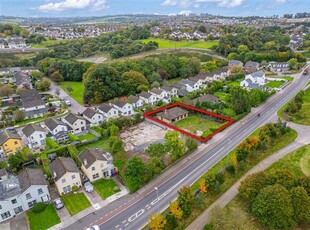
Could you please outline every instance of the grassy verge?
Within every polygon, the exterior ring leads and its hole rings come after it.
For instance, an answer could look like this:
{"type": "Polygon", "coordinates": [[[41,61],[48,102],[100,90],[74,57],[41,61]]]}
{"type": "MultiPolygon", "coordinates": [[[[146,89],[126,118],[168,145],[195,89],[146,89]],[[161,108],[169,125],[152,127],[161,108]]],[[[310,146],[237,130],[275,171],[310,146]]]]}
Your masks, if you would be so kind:
{"type": "Polygon", "coordinates": [[[73,193],[69,193],[71,194],[63,195],[62,198],[63,202],[71,216],[72,216],[91,206],[90,202],[89,201],[83,193],[79,193],[75,194],[73,193]]]}
{"type": "Polygon", "coordinates": [[[265,86],[273,88],[278,88],[282,85],[283,85],[285,81],[269,81],[265,86]]]}
{"type": "Polygon", "coordinates": [[[111,179],[107,180],[103,179],[101,179],[94,182],[93,185],[96,191],[100,196],[103,199],[105,199],[114,194],[120,191],[120,190],[115,182],[111,179]],[[118,190],[115,189],[118,188],[118,190]]]}
{"type": "Polygon", "coordinates": [[[84,84],[82,82],[78,82],[66,81],[64,83],[63,81],[60,85],[63,90],[75,100],[79,103],[82,104],[84,104],[83,99],[84,88],[84,84]],[[68,85],[69,86],[74,90],[70,93],[67,89],[68,85]]]}
{"type": "Polygon", "coordinates": [[[31,211],[32,210],[27,211],[27,216],[31,230],[36,230],[47,229],[61,222],[59,217],[52,203],[47,206],[43,212],[37,214],[31,211]]]}
{"type": "Polygon", "coordinates": [[[161,48],[195,48],[208,49],[215,45],[217,45],[220,43],[217,41],[175,41],[162,39],[152,38],[148,38],[150,39],[145,39],[141,40],[142,42],[147,43],[151,41],[154,41],[158,43],[160,49],[161,48]]]}

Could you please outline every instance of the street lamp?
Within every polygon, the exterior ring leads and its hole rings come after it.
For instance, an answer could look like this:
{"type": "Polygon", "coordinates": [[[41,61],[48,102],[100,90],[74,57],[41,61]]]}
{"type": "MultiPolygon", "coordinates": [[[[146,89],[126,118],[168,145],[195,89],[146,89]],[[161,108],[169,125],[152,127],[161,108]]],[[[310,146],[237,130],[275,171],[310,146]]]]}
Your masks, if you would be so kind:
{"type": "Polygon", "coordinates": [[[158,192],[158,188],[156,186],[155,188],[157,196],[157,203],[158,215],[159,213],[159,205],[158,192]]]}

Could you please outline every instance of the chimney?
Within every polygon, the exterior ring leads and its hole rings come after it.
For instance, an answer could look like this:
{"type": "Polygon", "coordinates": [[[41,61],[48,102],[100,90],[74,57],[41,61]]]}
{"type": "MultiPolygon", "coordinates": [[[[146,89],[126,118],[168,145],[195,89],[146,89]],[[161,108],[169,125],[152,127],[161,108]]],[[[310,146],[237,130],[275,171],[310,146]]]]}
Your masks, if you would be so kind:
{"type": "Polygon", "coordinates": [[[56,178],[57,176],[57,175],[55,171],[53,171],[54,180],[56,178]]]}
{"type": "Polygon", "coordinates": [[[85,167],[86,166],[88,162],[87,161],[85,158],[83,163],[85,167]]]}

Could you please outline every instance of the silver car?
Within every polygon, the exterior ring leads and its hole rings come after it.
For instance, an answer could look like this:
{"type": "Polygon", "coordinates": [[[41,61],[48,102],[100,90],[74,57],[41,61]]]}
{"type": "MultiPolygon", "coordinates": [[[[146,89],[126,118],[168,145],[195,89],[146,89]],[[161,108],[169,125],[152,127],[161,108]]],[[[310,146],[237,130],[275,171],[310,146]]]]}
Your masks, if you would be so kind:
{"type": "Polygon", "coordinates": [[[94,190],[93,186],[90,182],[86,182],[84,185],[84,187],[85,191],[90,193],[94,192],[94,190]]]}
{"type": "Polygon", "coordinates": [[[57,210],[63,208],[64,206],[63,202],[62,202],[61,198],[56,198],[53,202],[57,210]]]}

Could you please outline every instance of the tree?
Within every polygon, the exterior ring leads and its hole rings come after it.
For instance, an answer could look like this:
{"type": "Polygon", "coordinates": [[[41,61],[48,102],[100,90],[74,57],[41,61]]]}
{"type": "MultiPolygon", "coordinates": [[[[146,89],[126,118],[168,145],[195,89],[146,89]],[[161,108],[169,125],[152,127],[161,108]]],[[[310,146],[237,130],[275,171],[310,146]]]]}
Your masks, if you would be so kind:
{"type": "Polygon", "coordinates": [[[207,191],[207,190],[206,186],[205,181],[201,181],[199,184],[199,191],[202,193],[206,193],[207,191]]]}
{"type": "Polygon", "coordinates": [[[70,95],[73,91],[73,88],[71,86],[67,86],[66,88],[70,95]]]}
{"type": "Polygon", "coordinates": [[[165,138],[165,145],[167,149],[171,154],[172,160],[177,160],[177,159],[185,154],[185,145],[184,141],[179,138],[179,133],[175,131],[168,131],[165,135],[164,140],[165,138]]]}
{"type": "Polygon", "coordinates": [[[271,185],[261,189],[259,193],[253,202],[251,209],[253,213],[262,224],[267,226],[271,228],[287,228],[292,227],[296,225],[296,223],[293,217],[293,209],[292,200],[290,194],[288,190],[282,186],[278,184],[274,185],[271,185]]]}
{"type": "Polygon", "coordinates": [[[147,154],[149,154],[151,156],[155,156],[160,157],[166,154],[167,152],[167,150],[164,144],[160,143],[153,143],[155,144],[150,144],[146,150],[145,150],[147,154]]]}
{"type": "Polygon", "coordinates": [[[14,91],[12,88],[5,86],[1,86],[0,89],[0,96],[2,97],[6,96],[7,97],[15,92],[14,91]]]}
{"type": "Polygon", "coordinates": [[[202,25],[202,24],[198,26],[198,31],[203,32],[201,33],[206,33],[207,29],[206,29],[205,25],[202,25]]]}
{"type": "Polygon", "coordinates": [[[238,114],[240,114],[249,111],[251,108],[250,100],[249,96],[249,92],[245,89],[239,86],[235,87],[232,87],[230,90],[230,95],[229,102],[233,110],[238,114]]]}
{"type": "Polygon", "coordinates": [[[132,157],[126,162],[124,174],[129,180],[133,182],[133,186],[137,189],[144,181],[144,177],[146,168],[144,163],[140,157],[135,156],[133,157],[132,157]]]}
{"type": "Polygon", "coordinates": [[[123,82],[123,88],[122,86],[123,92],[124,94],[135,93],[139,92],[137,91],[138,87],[141,85],[149,86],[149,83],[145,76],[139,72],[131,70],[127,72],[122,73],[121,79],[123,82]]]}
{"type": "Polygon", "coordinates": [[[178,192],[178,201],[181,207],[184,205],[190,205],[193,201],[194,198],[192,193],[191,190],[190,186],[183,186],[178,192]]]}
{"type": "Polygon", "coordinates": [[[247,45],[239,45],[237,51],[238,49],[238,53],[240,54],[244,52],[245,53],[249,52],[249,47],[248,49],[247,45]]]}
{"type": "Polygon", "coordinates": [[[293,216],[296,222],[298,223],[302,222],[309,223],[310,219],[310,198],[307,193],[307,192],[303,187],[299,186],[297,187],[295,187],[290,190],[292,200],[293,210],[293,216]]]}
{"type": "Polygon", "coordinates": [[[240,58],[239,54],[238,54],[234,52],[233,52],[231,53],[227,56],[228,61],[229,60],[238,60],[240,58]]]}
{"type": "Polygon", "coordinates": [[[117,125],[113,124],[109,127],[109,135],[112,136],[118,136],[119,134],[119,127],[117,125]]]}
{"type": "Polygon", "coordinates": [[[290,189],[295,186],[295,178],[293,174],[289,171],[285,169],[281,169],[274,171],[268,174],[268,180],[269,184],[279,184],[283,186],[288,189],[290,189]]]}
{"type": "Polygon", "coordinates": [[[36,87],[38,90],[45,91],[49,89],[51,84],[50,81],[44,78],[42,80],[37,82],[36,87]]]}
{"type": "Polygon", "coordinates": [[[163,229],[166,224],[167,221],[166,220],[161,214],[157,214],[155,211],[155,213],[151,215],[150,220],[148,224],[148,227],[152,230],[159,230],[163,229]]]}
{"type": "Polygon", "coordinates": [[[17,110],[14,112],[15,120],[16,122],[20,122],[25,120],[26,116],[26,112],[22,110],[17,110]]]}
{"type": "Polygon", "coordinates": [[[197,149],[198,145],[198,141],[196,139],[189,137],[187,137],[185,141],[185,145],[188,151],[193,151],[191,150],[197,149]]]}
{"type": "Polygon", "coordinates": [[[30,76],[35,80],[43,80],[41,79],[45,76],[44,75],[42,72],[34,70],[33,69],[30,73],[30,76]]]}
{"type": "Polygon", "coordinates": [[[62,75],[57,71],[55,71],[50,77],[52,80],[58,84],[60,84],[60,82],[64,81],[64,79],[62,75]]]}
{"type": "Polygon", "coordinates": [[[291,69],[296,70],[298,66],[298,62],[296,58],[293,58],[288,61],[289,67],[291,69]]]}
{"type": "Polygon", "coordinates": [[[170,204],[170,210],[173,216],[174,215],[176,218],[177,219],[181,219],[183,215],[182,209],[180,208],[177,200],[175,201],[170,204]]]}
{"type": "Polygon", "coordinates": [[[24,163],[24,159],[21,153],[22,152],[16,152],[18,153],[9,155],[8,162],[11,168],[16,169],[14,170],[18,169],[17,170],[21,168],[21,164],[24,163]]]}

